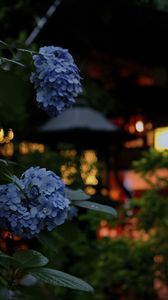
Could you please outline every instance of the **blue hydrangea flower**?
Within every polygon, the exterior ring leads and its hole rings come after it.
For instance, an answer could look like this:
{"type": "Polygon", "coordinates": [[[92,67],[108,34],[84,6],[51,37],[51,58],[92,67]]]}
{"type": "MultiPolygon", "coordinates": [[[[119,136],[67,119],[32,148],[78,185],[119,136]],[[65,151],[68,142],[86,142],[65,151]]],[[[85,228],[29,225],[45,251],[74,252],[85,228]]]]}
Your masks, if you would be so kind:
{"type": "Polygon", "coordinates": [[[66,48],[64,49],[60,47],[50,46],[40,47],[39,54],[33,56],[35,70],[32,74],[30,79],[34,86],[36,90],[36,99],[39,105],[51,116],[56,116],[67,108],[71,107],[75,100],[75,99],[82,91],[80,80],[79,70],[74,62],[73,58],[66,48]]]}
{"type": "Polygon", "coordinates": [[[21,176],[20,180],[14,176],[15,183],[12,183],[0,186],[0,227],[12,231],[16,235],[18,235],[24,238],[30,238],[38,234],[41,230],[46,229],[50,231],[59,225],[63,224],[69,216],[70,206],[69,207],[70,202],[65,196],[65,186],[62,180],[54,173],[43,168],[37,167],[31,167],[21,176]]]}
{"type": "Polygon", "coordinates": [[[76,207],[72,206],[71,206],[69,211],[68,212],[68,217],[67,215],[68,220],[72,220],[75,216],[76,218],[78,214],[78,209],[76,207]]]}

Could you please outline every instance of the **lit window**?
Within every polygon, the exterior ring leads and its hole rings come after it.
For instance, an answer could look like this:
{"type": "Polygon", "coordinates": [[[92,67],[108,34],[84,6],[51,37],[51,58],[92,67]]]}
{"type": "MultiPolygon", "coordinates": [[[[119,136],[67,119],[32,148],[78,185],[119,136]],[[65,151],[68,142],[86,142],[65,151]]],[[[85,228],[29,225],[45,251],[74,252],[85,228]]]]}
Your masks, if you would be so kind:
{"type": "Polygon", "coordinates": [[[168,150],[168,127],[161,127],[163,128],[158,128],[154,130],[154,147],[157,151],[161,151],[168,150]]]}

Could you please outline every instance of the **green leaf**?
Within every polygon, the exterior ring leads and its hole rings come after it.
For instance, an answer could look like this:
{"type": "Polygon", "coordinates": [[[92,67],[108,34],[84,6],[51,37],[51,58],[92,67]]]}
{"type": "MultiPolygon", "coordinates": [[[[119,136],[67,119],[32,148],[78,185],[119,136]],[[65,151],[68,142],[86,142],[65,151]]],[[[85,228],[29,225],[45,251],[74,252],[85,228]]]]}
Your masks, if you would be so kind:
{"type": "Polygon", "coordinates": [[[116,210],[109,206],[104,205],[89,201],[74,201],[73,204],[80,207],[86,208],[97,211],[107,213],[112,215],[116,217],[117,215],[117,214],[116,210]]]}
{"type": "Polygon", "coordinates": [[[4,58],[6,57],[0,57],[0,65],[6,63],[10,63],[18,65],[22,67],[25,67],[25,65],[15,60],[4,58]]]}
{"type": "Polygon", "coordinates": [[[0,159],[0,165],[1,163],[4,164],[7,168],[8,164],[7,161],[3,159],[0,159]]]}
{"type": "Polygon", "coordinates": [[[13,258],[14,257],[16,261],[17,259],[18,266],[23,269],[26,269],[40,267],[45,266],[48,262],[48,258],[44,256],[39,252],[32,250],[27,250],[25,251],[18,251],[14,254],[13,258]]]}
{"type": "Polygon", "coordinates": [[[67,188],[66,189],[66,196],[69,200],[74,201],[82,200],[86,200],[90,198],[90,196],[83,192],[84,191],[80,189],[74,190],[67,188]]]}
{"type": "Polygon", "coordinates": [[[55,234],[58,239],[59,237],[60,242],[63,243],[73,243],[73,241],[76,242],[76,241],[80,236],[81,233],[79,228],[73,222],[69,221],[66,222],[60,226],[57,227],[55,231],[55,234]]]}
{"type": "Polygon", "coordinates": [[[69,274],[56,270],[48,268],[37,268],[39,269],[34,269],[29,271],[29,273],[41,281],[48,284],[56,286],[61,286],[73,289],[80,290],[88,292],[93,292],[93,289],[89,284],[82,280],[69,274]]]}
{"type": "MultiPolygon", "coordinates": [[[[55,252],[57,250],[55,244],[56,246],[56,242],[55,240],[52,236],[48,235],[48,231],[47,233],[43,232],[42,233],[40,232],[37,237],[37,238],[42,245],[49,250],[53,252],[55,252]]],[[[64,224],[61,227],[60,225],[61,229],[64,224]]]]}
{"type": "Polygon", "coordinates": [[[4,159],[6,160],[3,159],[0,159],[0,163],[1,163],[8,167],[12,165],[18,165],[18,163],[8,160],[4,159]]]}
{"type": "Polygon", "coordinates": [[[0,69],[0,80],[1,84],[0,99],[0,122],[2,127],[5,123],[5,128],[11,128],[16,129],[17,127],[20,132],[23,129],[26,122],[26,119],[28,115],[26,109],[26,100],[27,102],[29,98],[30,100],[30,95],[32,92],[32,85],[29,81],[25,81],[24,76],[21,77],[18,73],[17,75],[16,72],[12,72],[6,71],[1,68],[0,69]]]}
{"type": "Polygon", "coordinates": [[[6,255],[6,254],[1,251],[0,252],[0,265],[4,267],[5,268],[7,268],[9,265],[10,264],[15,262],[15,259],[11,256],[6,255]]]}
{"type": "Polygon", "coordinates": [[[17,51],[28,53],[31,55],[38,54],[40,53],[30,50],[26,49],[18,48],[17,51]]]}
{"type": "Polygon", "coordinates": [[[38,281],[37,278],[36,278],[30,274],[27,274],[21,278],[19,282],[19,286],[20,285],[28,287],[33,286],[36,284],[37,284],[38,281]]]}
{"type": "Polygon", "coordinates": [[[1,40],[0,41],[0,49],[9,49],[10,48],[7,43],[6,43],[1,40]]]}
{"type": "Polygon", "coordinates": [[[29,295],[24,294],[22,293],[18,290],[12,290],[5,288],[1,288],[0,286],[0,300],[35,300],[35,298],[29,295]]]}

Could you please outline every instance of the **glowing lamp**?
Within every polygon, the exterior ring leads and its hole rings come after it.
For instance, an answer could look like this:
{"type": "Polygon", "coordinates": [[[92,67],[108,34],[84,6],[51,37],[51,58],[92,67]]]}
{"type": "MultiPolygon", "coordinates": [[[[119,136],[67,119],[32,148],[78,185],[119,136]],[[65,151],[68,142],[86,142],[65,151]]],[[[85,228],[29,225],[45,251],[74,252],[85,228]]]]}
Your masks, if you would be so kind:
{"type": "Polygon", "coordinates": [[[145,119],[143,115],[135,115],[131,117],[127,125],[126,124],[126,129],[128,130],[130,134],[134,134],[141,135],[143,134],[146,128],[145,129],[146,124],[145,123],[145,119]]]}
{"type": "Polygon", "coordinates": [[[154,147],[157,151],[161,151],[168,150],[168,127],[160,127],[162,128],[158,128],[154,130],[154,147]]]}
{"type": "Polygon", "coordinates": [[[135,124],[135,128],[138,133],[142,133],[143,132],[145,128],[144,127],[144,122],[142,120],[138,120],[135,124]]]}

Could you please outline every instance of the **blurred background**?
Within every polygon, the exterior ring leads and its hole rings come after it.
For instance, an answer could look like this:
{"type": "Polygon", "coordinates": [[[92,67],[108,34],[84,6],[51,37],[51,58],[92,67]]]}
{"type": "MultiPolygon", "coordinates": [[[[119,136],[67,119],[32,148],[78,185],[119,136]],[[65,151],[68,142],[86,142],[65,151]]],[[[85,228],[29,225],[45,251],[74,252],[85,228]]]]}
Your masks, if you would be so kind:
{"type": "MultiPolygon", "coordinates": [[[[44,237],[44,247],[49,253],[53,265],[87,280],[95,287],[95,294],[90,296],[82,293],[59,288],[55,290],[44,289],[39,296],[32,288],[32,293],[38,297],[47,297],[65,299],[70,296],[74,299],[125,300],[168,299],[168,236],[167,232],[168,222],[167,192],[168,182],[168,116],[167,109],[168,87],[168,0],[103,0],[67,0],[45,1],[19,0],[7,1],[0,0],[0,39],[16,48],[25,48],[37,51],[42,46],[52,45],[68,48],[80,70],[82,79],[83,93],[77,100],[75,105],[56,118],[50,118],[35,105],[35,93],[29,79],[31,69],[30,54],[22,53],[17,59],[28,65],[25,71],[17,66],[9,67],[4,65],[0,70],[0,157],[10,159],[19,163],[22,168],[37,165],[53,170],[63,178],[66,184],[72,188],[81,188],[98,202],[116,207],[119,217],[113,221],[107,216],[80,210],[78,219],[62,227],[50,237],[44,237]]],[[[11,58],[11,52],[0,45],[1,56],[11,58]]]]}

